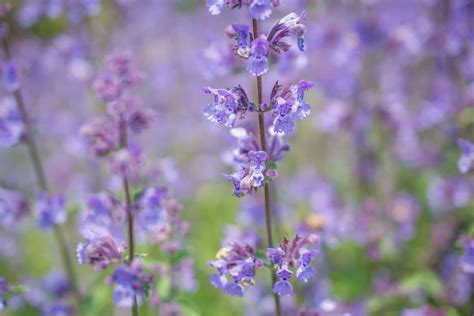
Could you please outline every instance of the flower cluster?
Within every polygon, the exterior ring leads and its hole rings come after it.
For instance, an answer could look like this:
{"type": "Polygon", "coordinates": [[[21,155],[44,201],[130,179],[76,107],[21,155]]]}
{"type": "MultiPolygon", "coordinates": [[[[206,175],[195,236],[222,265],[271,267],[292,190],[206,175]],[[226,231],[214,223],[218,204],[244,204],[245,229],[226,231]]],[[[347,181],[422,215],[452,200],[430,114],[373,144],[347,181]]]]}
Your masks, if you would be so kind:
{"type": "Polygon", "coordinates": [[[77,258],[80,264],[90,264],[97,270],[101,270],[113,264],[117,264],[122,262],[124,253],[126,248],[122,232],[122,228],[125,222],[126,211],[121,202],[108,193],[100,193],[90,197],[87,202],[85,215],[80,226],[80,232],[85,241],[79,243],[76,249],[77,258]]]}
{"type": "Polygon", "coordinates": [[[290,45],[282,40],[289,36],[296,37],[299,50],[304,51],[304,35],[306,31],[306,27],[301,23],[306,19],[306,14],[304,11],[299,15],[295,13],[291,13],[276,22],[276,23],[267,35],[261,35],[255,38],[251,31],[251,26],[244,24],[234,24],[227,27],[226,32],[227,37],[237,41],[233,48],[237,55],[242,58],[247,59],[246,66],[247,70],[254,76],[260,76],[268,72],[269,68],[269,58],[271,52],[278,55],[289,50],[290,45]]]}
{"type": "Polygon", "coordinates": [[[247,111],[252,111],[255,107],[250,102],[245,91],[242,87],[238,86],[231,89],[214,89],[209,87],[204,89],[205,94],[206,93],[212,94],[214,99],[212,103],[208,104],[204,109],[204,114],[210,121],[218,123],[228,127],[233,127],[236,121],[244,118],[247,111]]]}
{"type": "Polygon", "coordinates": [[[216,255],[216,260],[210,262],[209,265],[217,269],[217,273],[211,275],[210,280],[211,284],[218,288],[223,290],[227,295],[243,297],[244,293],[244,287],[251,286],[256,282],[254,280],[256,268],[257,269],[263,266],[263,262],[257,258],[255,249],[248,245],[244,246],[237,243],[232,243],[221,248],[216,255]]]}
{"type": "Polygon", "coordinates": [[[0,226],[7,228],[11,228],[14,224],[18,225],[22,219],[28,215],[30,211],[30,206],[28,201],[21,193],[14,191],[0,188],[0,226]]]}
{"type": "Polygon", "coordinates": [[[221,13],[225,8],[229,8],[233,9],[236,8],[240,8],[244,5],[248,6],[253,18],[257,20],[263,20],[267,18],[271,15],[273,9],[279,5],[279,0],[206,0],[206,5],[209,9],[209,12],[213,15],[217,15],[221,13]]]}
{"type": "Polygon", "coordinates": [[[316,271],[311,265],[313,258],[318,252],[316,248],[319,242],[319,237],[315,235],[310,235],[304,238],[297,236],[291,241],[285,238],[278,248],[269,248],[267,251],[267,256],[271,261],[276,271],[276,274],[278,278],[273,287],[273,293],[282,296],[288,296],[293,294],[293,289],[291,284],[289,281],[293,274],[291,268],[296,268],[296,277],[299,282],[306,283],[316,275],[316,271]]]}
{"type": "Polygon", "coordinates": [[[129,266],[117,266],[109,278],[108,282],[114,285],[113,296],[113,301],[117,306],[126,307],[132,307],[136,298],[140,304],[145,295],[146,297],[154,281],[153,275],[149,274],[144,271],[144,265],[142,260],[138,259],[134,259],[129,266]]]}
{"type": "Polygon", "coordinates": [[[474,238],[470,238],[464,237],[462,241],[464,248],[464,252],[460,259],[460,265],[462,270],[466,273],[470,274],[474,274],[474,238]]]}

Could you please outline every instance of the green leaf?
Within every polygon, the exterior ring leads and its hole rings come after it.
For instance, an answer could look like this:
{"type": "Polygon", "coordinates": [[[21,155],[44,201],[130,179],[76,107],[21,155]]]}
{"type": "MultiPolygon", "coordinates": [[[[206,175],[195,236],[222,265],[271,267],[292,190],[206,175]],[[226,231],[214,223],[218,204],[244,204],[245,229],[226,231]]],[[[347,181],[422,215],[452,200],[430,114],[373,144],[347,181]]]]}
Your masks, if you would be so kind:
{"type": "Polygon", "coordinates": [[[400,285],[402,289],[410,292],[422,290],[427,294],[434,297],[440,294],[442,290],[443,286],[438,277],[433,271],[427,269],[415,273],[401,281],[400,285]]]}

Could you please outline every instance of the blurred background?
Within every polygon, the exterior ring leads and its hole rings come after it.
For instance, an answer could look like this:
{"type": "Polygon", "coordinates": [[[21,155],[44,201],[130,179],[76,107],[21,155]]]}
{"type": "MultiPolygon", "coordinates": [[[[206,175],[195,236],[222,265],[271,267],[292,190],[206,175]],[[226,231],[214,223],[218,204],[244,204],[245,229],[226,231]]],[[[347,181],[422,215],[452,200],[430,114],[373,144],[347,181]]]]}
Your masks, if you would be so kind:
{"type": "MultiPolygon", "coordinates": [[[[274,82],[289,83],[303,79],[314,81],[317,86],[306,97],[312,106],[311,117],[300,124],[296,133],[286,140],[292,147],[279,167],[280,175],[273,185],[278,240],[299,233],[317,232],[323,240],[317,264],[318,275],[310,284],[295,286],[299,295],[282,301],[290,316],[303,304],[318,311],[320,315],[471,315],[474,311],[474,277],[462,269],[463,239],[474,236],[474,213],[472,175],[460,175],[457,164],[461,153],[456,142],[459,137],[474,140],[474,2],[469,0],[280,0],[281,4],[261,26],[267,32],[276,20],[293,11],[308,13],[304,53],[292,50],[274,63],[263,81],[266,98],[274,82]]],[[[178,299],[186,315],[272,315],[272,297],[265,271],[259,274],[259,283],[247,292],[244,299],[228,297],[209,284],[211,269],[207,264],[226,240],[251,237],[256,244],[261,243],[253,232],[263,232],[261,192],[243,200],[232,196],[232,184],[226,183],[221,174],[230,172],[229,155],[237,143],[228,130],[207,121],[201,111],[210,100],[201,87],[228,87],[241,84],[254,99],[254,81],[231,50],[232,41],[225,39],[224,28],[231,23],[250,23],[248,10],[227,10],[217,16],[210,16],[203,1],[193,0],[26,0],[10,1],[14,9],[6,18],[10,27],[9,39],[15,62],[19,65],[25,103],[35,124],[36,137],[53,190],[65,194],[71,219],[67,225],[67,237],[72,256],[79,238],[76,221],[85,197],[91,193],[117,189],[118,179],[107,171],[103,161],[90,156],[78,132],[81,126],[106,110],[95,96],[91,86],[106,56],[115,51],[131,51],[135,65],[146,77],[138,92],[157,114],[150,128],[140,139],[149,167],[157,181],[167,183],[176,198],[184,204],[184,216],[191,224],[187,246],[195,265],[195,285],[178,299]]],[[[0,228],[0,274],[9,281],[40,285],[45,276],[56,268],[59,256],[51,235],[37,230],[33,219],[26,218],[16,224],[0,228]]],[[[3,188],[33,194],[36,180],[25,148],[20,145],[0,151],[0,183],[3,188]]],[[[93,273],[91,267],[76,265],[82,286],[93,298],[88,313],[95,315],[127,315],[129,311],[112,306],[111,287],[103,283],[107,273],[93,273]]],[[[35,315],[41,313],[29,302],[12,300],[5,315],[35,315]]],[[[0,102],[11,102],[11,94],[0,89],[0,102]]],[[[158,315],[154,309],[143,307],[142,315],[158,315]]],[[[248,120],[244,125],[256,128],[257,121],[248,120]]]]}

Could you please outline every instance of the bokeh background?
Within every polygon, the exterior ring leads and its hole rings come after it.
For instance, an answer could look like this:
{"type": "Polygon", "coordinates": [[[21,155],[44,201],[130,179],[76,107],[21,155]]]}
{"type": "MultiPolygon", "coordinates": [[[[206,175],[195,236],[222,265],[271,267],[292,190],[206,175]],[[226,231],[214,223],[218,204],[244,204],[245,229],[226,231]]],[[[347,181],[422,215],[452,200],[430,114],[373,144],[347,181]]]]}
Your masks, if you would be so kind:
{"type": "MultiPolygon", "coordinates": [[[[470,315],[474,310],[474,276],[461,270],[459,263],[463,250],[460,238],[473,233],[474,215],[472,176],[459,174],[457,164],[460,154],[456,141],[458,137],[473,139],[474,97],[474,1],[465,0],[285,0],[262,25],[267,31],[275,20],[292,11],[308,11],[305,53],[294,50],[277,61],[264,78],[264,91],[268,94],[275,80],[286,83],[303,79],[315,81],[317,87],[307,94],[313,109],[309,120],[303,121],[289,140],[292,149],[280,166],[280,175],[273,185],[278,237],[316,231],[324,242],[318,260],[318,277],[310,284],[299,289],[300,296],[283,301],[289,306],[308,304],[324,315],[470,315]]],[[[157,114],[150,130],[141,137],[147,164],[156,170],[157,181],[167,182],[176,197],[184,204],[184,216],[192,223],[187,246],[194,261],[196,283],[193,291],[178,297],[187,315],[271,315],[272,300],[263,280],[242,299],[227,297],[207,282],[212,269],[207,265],[226,239],[244,236],[249,231],[263,232],[261,194],[245,199],[232,197],[232,187],[220,175],[231,170],[229,155],[236,143],[227,130],[207,121],[201,111],[210,100],[201,87],[222,87],[240,84],[251,94],[255,92],[254,81],[231,51],[230,42],[223,33],[227,24],[250,22],[248,10],[229,10],[218,16],[210,16],[202,0],[148,0],[66,1],[67,7],[53,7],[61,1],[26,0],[13,2],[13,14],[9,16],[11,45],[15,61],[19,64],[26,105],[34,121],[37,140],[53,190],[67,196],[71,219],[66,229],[72,255],[79,238],[75,219],[87,194],[105,189],[117,190],[117,178],[106,170],[103,162],[89,155],[78,131],[81,125],[106,110],[93,94],[92,83],[107,54],[120,50],[131,51],[136,66],[146,77],[138,92],[157,114]]],[[[10,281],[37,283],[58,266],[59,255],[51,235],[37,230],[33,219],[26,219],[16,226],[0,228],[0,274],[10,281]]],[[[3,187],[34,194],[36,181],[24,146],[0,151],[0,182],[3,187]]],[[[76,265],[82,286],[93,298],[89,315],[127,315],[129,311],[112,307],[110,286],[103,284],[106,273],[93,273],[91,267],[76,265]]],[[[23,301],[12,301],[6,315],[36,315],[37,311],[23,301]]],[[[158,315],[152,308],[143,308],[142,315],[158,315]]],[[[1,90],[0,102],[8,102],[9,93],[1,90]]],[[[257,122],[248,121],[244,123],[251,129],[257,122]]]]}

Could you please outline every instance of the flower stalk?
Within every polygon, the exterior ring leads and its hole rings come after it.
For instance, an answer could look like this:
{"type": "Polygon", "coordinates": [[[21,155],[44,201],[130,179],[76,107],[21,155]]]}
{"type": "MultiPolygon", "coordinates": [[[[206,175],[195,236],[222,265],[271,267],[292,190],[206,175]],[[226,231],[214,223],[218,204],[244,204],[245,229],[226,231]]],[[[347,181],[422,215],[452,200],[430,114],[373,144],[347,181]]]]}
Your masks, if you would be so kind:
{"type": "MultiPolygon", "coordinates": [[[[273,240],[272,223],[272,215],[270,195],[270,190],[269,183],[265,181],[264,188],[264,198],[265,216],[267,239],[268,247],[273,248],[274,246],[273,240]]],[[[258,111],[258,120],[260,141],[261,147],[264,152],[267,152],[266,136],[265,119],[263,111],[258,111]]],[[[263,103],[262,86],[262,75],[256,77],[257,95],[258,107],[263,103]]],[[[281,316],[281,309],[279,297],[277,294],[273,294],[274,298],[276,315],[281,316]]],[[[252,23],[254,39],[258,37],[258,22],[256,19],[252,19],[252,23]]],[[[276,280],[275,272],[272,269],[271,272],[272,284],[274,284],[276,280]]]]}

